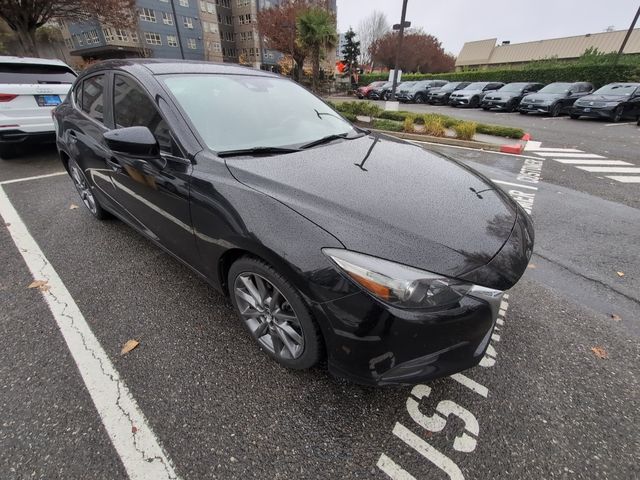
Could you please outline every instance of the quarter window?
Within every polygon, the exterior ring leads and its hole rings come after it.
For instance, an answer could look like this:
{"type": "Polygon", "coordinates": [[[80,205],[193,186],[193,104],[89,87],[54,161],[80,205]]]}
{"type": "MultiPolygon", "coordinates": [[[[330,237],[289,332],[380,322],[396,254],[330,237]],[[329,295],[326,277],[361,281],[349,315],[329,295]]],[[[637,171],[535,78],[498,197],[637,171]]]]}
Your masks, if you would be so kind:
{"type": "Polygon", "coordinates": [[[82,111],[84,112],[92,118],[102,123],[104,122],[104,89],[105,79],[104,75],[98,75],[85,79],[82,84],[81,99],[80,97],[82,111]]]}
{"type": "Polygon", "coordinates": [[[134,126],[146,126],[155,136],[162,151],[173,153],[174,151],[171,135],[167,124],[161,116],[158,110],[149,97],[136,82],[127,77],[116,74],[114,77],[114,120],[117,128],[122,128],[134,126]]]}

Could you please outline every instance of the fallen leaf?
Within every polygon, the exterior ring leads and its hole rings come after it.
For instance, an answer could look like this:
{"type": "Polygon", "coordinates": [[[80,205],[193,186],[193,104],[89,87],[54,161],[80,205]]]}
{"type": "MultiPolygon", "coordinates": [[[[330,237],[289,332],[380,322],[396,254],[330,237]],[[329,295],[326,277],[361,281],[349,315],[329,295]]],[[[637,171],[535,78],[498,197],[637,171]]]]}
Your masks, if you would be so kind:
{"type": "Polygon", "coordinates": [[[615,314],[610,314],[610,318],[615,321],[620,321],[621,319],[621,317],[619,315],[615,314]]]}
{"type": "Polygon", "coordinates": [[[72,204],[71,204],[69,208],[71,210],[79,208],[78,205],[72,204]]]}
{"type": "Polygon", "coordinates": [[[131,430],[134,435],[137,431],[138,430],[136,426],[132,426],[131,430]]]}
{"type": "Polygon", "coordinates": [[[597,346],[591,348],[591,350],[598,358],[603,359],[607,359],[608,357],[608,353],[603,347],[597,346]]]}
{"type": "Polygon", "coordinates": [[[37,288],[41,289],[42,287],[47,286],[48,281],[46,280],[35,280],[27,287],[30,288],[37,288]]]}
{"type": "Polygon", "coordinates": [[[619,277],[624,277],[625,275],[625,273],[621,271],[618,271],[616,272],[619,277]]]}
{"type": "Polygon", "coordinates": [[[134,349],[139,345],[138,341],[134,339],[129,339],[124,345],[121,351],[121,355],[127,354],[128,353],[134,349]]]}
{"type": "Polygon", "coordinates": [[[531,263],[529,265],[528,263],[528,268],[535,269],[538,267],[535,264],[531,263]]]}

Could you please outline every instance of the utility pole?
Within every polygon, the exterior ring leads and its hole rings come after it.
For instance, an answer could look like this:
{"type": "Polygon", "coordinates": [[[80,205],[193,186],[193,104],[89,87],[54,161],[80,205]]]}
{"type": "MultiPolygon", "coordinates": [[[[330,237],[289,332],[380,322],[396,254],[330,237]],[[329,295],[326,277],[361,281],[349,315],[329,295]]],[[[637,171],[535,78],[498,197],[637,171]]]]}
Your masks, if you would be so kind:
{"type": "Polygon", "coordinates": [[[632,32],[635,27],[637,21],[640,16],[640,7],[639,7],[631,24],[626,34],[619,50],[614,60],[614,65],[617,64],[619,59],[622,54],[625,47],[632,32]]]}
{"type": "Polygon", "coordinates": [[[399,63],[399,59],[402,46],[402,42],[404,34],[404,29],[410,27],[411,23],[409,22],[405,22],[407,5],[408,0],[403,0],[403,3],[400,24],[393,25],[393,30],[399,30],[398,44],[397,46],[393,79],[391,98],[394,102],[396,99],[395,95],[396,93],[397,82],[399,63]]]}
{"type": "MultiPolygon", "coordinates": [[[[178,16],[177,18],[174,2],[174,0],[170,0],[170,3],[174,20],[174,22],[176,30],[178,45],[180,50],[181,57],[184,61],[185,58],[184,53],[181,36],[180,33],[178,23],[178,16]]],[[[203,33],[203,37],[204,39],[204,35],[203,33]]]]}

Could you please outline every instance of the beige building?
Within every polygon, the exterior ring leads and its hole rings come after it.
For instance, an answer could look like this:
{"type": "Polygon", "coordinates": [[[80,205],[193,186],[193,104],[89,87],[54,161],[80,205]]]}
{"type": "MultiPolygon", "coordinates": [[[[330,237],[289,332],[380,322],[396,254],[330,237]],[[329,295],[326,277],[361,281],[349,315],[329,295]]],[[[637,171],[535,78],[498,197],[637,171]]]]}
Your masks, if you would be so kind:
{"type": "MultiPolygon", "coordinates": [[[[518,65],[537,60],[556,58],[564,60],[575,59],[579,57],[589,48],[593,48],[602,53],[617,52],[621,45],[627,30],[614,31],[552,39],[541,40],[514,44],[506,42],[498,46],[496,38],[465,43],[456,60],[456,70],[474,69],[498,66],[518,65]]],[[[625,54],[640,54],[640,29],[634,29],[631,34],[624,51],[625,54]]]]}

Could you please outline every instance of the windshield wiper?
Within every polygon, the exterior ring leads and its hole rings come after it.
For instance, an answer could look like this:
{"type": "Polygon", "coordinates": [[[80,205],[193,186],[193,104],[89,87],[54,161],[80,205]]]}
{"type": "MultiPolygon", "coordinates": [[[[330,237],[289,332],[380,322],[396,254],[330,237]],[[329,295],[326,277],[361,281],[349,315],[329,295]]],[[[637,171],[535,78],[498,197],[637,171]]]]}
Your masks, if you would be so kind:
{"type": "Polygon", "coordinates": [[[334,134],[323,137],[319,139],[302,145],[299,149],[305,149],[330,142],[331,141],[339,139],[345,139],[350,140],[364,136],[366,133],[362,132],[357,135],[350,137],[348,132],[346,133],[338,134],[334,134]]]}
{"type": "Polygon", "coordinates": [[[227,157],[247,155],[255,155],[282,154],[298,152],[300,150],[296,148],[277,147],[273,147],[260,146],[254,147],[243,149],[230,150],[217,152],[218,157],[227,157]]]}

